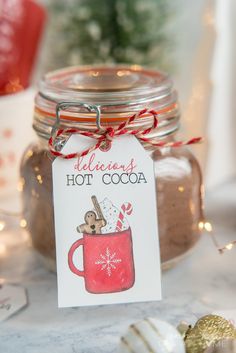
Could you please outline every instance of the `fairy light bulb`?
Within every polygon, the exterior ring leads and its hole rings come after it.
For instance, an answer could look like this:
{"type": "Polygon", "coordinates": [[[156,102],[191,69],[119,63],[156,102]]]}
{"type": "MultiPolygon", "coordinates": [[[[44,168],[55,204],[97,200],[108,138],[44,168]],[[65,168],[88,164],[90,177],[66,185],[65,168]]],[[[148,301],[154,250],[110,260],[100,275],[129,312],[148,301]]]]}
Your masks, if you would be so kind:
{"type": "Polygon", "coordinates": [[[212,232],[213,229],[211,223],[209,222],[205,222],[204,227],[205,230],[209,232],[212,232]]]}
{"type": "Polygon", "coordinates": [[[204,222],[200,221],[198,224],[199,230],[203,230],[204,228],[204,222]]]}
{"type": "Polygon", "coordinates": [[[3,231],[6,225],[4,221],[0,221],[0,232],[3,231]]]}
{"type": "Polygon", "coordinates": [[[209,221],[203,222],[205,221],[202,221],[198,223],[199,230],[205,230],[209,233],[214,244],[220,254],[222,254],[226,251],[229,251],[233,249],[236,244],[236,240],[225,245],[223,247],[219,246],[218,242],[214,233],[212,225],[209,221]]]}
{"type": "Polygon", "coordinates": [[[234,244],[232,243],[230,243],[225,246],[225,247],[227,250],[231,250],[233,248],[234,244]]]}
{"type": "Polygon", "coordinates": [[[39,173],[37,176],[38,177],[36,177],[40,185],[41,184],[43,183],[42,177],[39,173]]]}
{"type": "Polygon", "coordinates": [[[27,224],[27,221],[25,219],[21,219],[20,222],[20,227],[22,228],[26,228],[27,224]]]}
{"type": "Polygon", "coordinates": [[[223,247],[219,249],[220,253],[223,253],[227,250],[228,251],[232,250],[235,245],[236,247],[236,240],[227,244],[223,247]]]}
{"type": "Polygon", "coordinates": [[[23,178],[21,178],[18,183],[17,188],[18,191],[21,192],[22,192],[25,184],[25,179],[23,178]]]}

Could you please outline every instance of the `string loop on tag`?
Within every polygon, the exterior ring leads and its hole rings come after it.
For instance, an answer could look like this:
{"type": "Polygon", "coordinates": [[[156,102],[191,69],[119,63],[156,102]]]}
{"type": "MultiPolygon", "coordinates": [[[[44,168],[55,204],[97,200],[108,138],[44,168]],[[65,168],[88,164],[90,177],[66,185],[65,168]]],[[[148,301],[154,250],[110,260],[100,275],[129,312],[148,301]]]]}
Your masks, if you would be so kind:
{"type": "Polygon", "coordinates": [[[156,147],[178,147],[198,143],[202,141],[202,137],[196,137],[186,141],[175,141],[171,142],[161,141],[157,141],[156,138],[150,138],[146,136],[158,127],[158,114],[162,113],[154,111],[156,110],[146,108],[136,113],[129,117],[117,127],[114,128],[110,126],[105,128],[102,127],[100,119],[101,115],[100,106],[85,104],[86,103],[65,102],[57,103],[56,112],[56,122],[52,130],[52,134],[48,142],[50,152],[55,156],[67,159],[77,158],[82,157],[97,149],[112,143],[113,139],[118,136],[127,135],[134,135],[139,140],[146,143],[151,146],[156,147]],[[83,130],[76,128],[70,128],[60,129],[60,109],[66,109],[69,107],[82,107],[91,112],[96,112],[96,121],[97,129],[92,132],[83,130]],[[68,154],[64,154],[57,149],[57,139],[61,136],[69,136],[75,134],[90,137],[96,140],[93,146],[80,152],[77,152],[68,154]],[[143,128],[136,129],[132,129],[132,124],[134,120],[145,116],[143,115],[152,115],[152,124],[149,128],[141,129],[143,128]]]}

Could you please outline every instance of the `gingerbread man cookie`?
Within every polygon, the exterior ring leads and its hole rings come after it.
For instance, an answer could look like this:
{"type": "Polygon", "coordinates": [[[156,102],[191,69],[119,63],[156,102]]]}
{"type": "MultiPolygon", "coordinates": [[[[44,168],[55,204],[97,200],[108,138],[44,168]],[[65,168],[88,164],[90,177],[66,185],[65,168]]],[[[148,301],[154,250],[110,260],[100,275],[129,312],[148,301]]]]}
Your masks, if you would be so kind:
{"type": "Polygon", "coordinates": [[[87,211],[84,218],[85,219],[85,223],[77,227],[77,231],[80,233],[95,234],[101,234],[101,228],[105,226],[106,225],[106,221],[103,219],[98,219],[95,212],[91,211],[87,211]]]}

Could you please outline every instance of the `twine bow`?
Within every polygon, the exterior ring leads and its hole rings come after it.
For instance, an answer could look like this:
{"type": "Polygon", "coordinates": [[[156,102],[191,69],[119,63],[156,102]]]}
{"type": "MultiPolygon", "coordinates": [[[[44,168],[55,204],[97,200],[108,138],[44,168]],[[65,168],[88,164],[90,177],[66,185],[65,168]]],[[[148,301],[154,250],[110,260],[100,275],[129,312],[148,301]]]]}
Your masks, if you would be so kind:
{"type": "Polygon", "coordinates": [[[109,127],[102,129],[96,129],[95,131],[91,132],[75,128],[59,129],[51,136],[48,142],[50,152],[56,157],[60,157],[64,159],[69,159],[78,158],[82,157],[99,148],[106,150],[107,148],[112,142],[115,137],[123,135],[134,135],[137,139],[150,145],[156,147],[180,147],[184,145],[189,145],[201,142],[203,138],[199,137],[196,137],[186,141],[176,141],[170,142],[160,141],[156,141],[156,139],[148,138],[147,135],[158,127],[158,113],[154,110],[143,109],[139,112],[129,117],[126,121],[121,123],[118,127],[114,128],[113,127],[109,127]],[[74,134],[78,134],[84,136],[90,137],[96,140],[95,144],[89,148],[82,151],[68,154],[64,154],[56,149],[56,144],[57,138],[63,135],[71,135],[74,134]],[[132,123],[135,119],[143,117],[145,114],[149,114],[153,116],[153,121],[152,126],[146,129],[129,129],[132,123]]]}

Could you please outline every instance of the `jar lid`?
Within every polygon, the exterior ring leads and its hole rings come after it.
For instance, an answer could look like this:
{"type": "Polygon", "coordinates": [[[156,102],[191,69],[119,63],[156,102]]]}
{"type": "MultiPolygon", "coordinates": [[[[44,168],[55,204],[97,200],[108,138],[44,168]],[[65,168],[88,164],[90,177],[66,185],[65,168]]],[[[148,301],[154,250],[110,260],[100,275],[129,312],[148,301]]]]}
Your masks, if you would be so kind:
{"type": "Polygon", "coordinates": [[[67,101],[74,101],[99,105],[126,104],[131,105],[140,102],[149,102],[162,99],[169,97],[173,91],[173,83],[168,74],[157,71],[145,69],[137,65],[131,66],[91,66],[73,67],[59,70],[46,74],[40,83],[39,90],[41,95],[54,102],[67,101]]]}
{"type": "MultiPolygon", "coordinates": [[[[176,92],[173,87],[173,83],[169,75],[158,71],[143,68],[137,65],[128,66],[120,65],[115,66],[83,66],[71,67],[51,72],[45,75],[41,81],[39,87],[39,91],[35,100],[35,108],[34,127],[38,134],[45,135],[49,135],[50,127],[55,125],[55,121],[56,109],[59,102],[60,106],[67,107],[60,113],[60,124],[63,126],[72,126],[83,125],[79,128],[90,129],[96,128],[96,118],[95,109],[89,111],[84,107],[87,105],[99,107],[101,123],[106,125],[119,123],[126,120],[133,114],[146,108],[154,110],[158,113],[158,118],[159,122],[158,127],[160,134],[162,127],[165,128],[165,133],[176,130],[179,116],[176,92]]],[[[143,127],[145,123],[149,127],[151,115],[147,113],[140,117],[134,123],[143,127]]]]}

